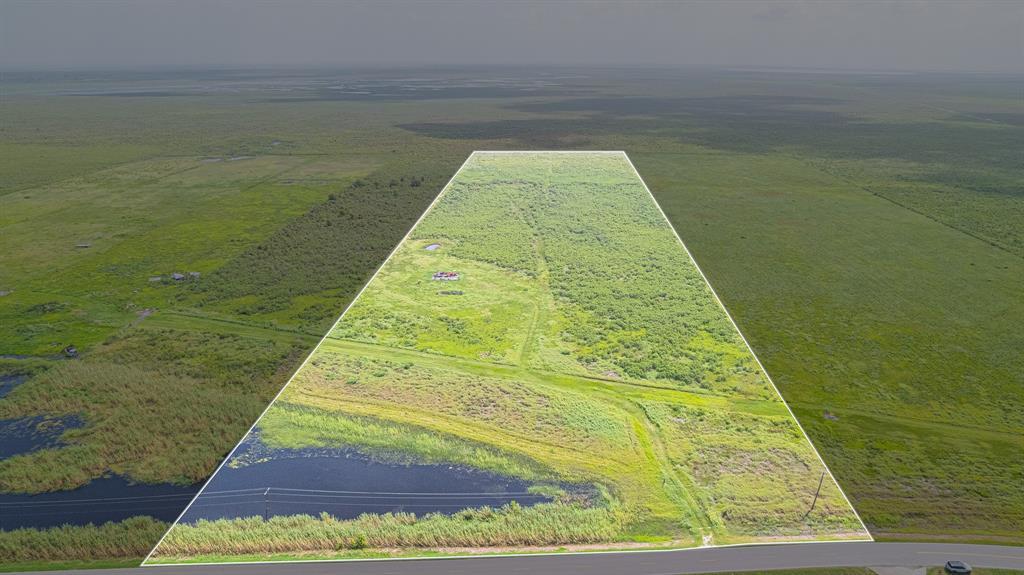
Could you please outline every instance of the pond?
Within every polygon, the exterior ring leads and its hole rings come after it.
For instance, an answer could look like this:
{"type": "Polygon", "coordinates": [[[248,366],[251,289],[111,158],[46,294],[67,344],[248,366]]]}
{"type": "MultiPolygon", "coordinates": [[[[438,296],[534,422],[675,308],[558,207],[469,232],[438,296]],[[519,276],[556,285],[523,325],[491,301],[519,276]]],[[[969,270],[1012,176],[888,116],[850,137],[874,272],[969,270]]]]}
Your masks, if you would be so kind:
{"type": "MultiPolygon", "coordinates": [[[[73,490],[35,494],[0,493],[0,531],[24,527],[44,528],[66,524],[79,525],[121,520],[138,515],[148,515],[166,521],[174,521],[198,490],[199,486],[181,486],[166,484],[147,485],[133,483],[125,478],[114,475],[90,481],[87,485],[73,490]]],[[[0,459],[62,445],[60,437],[66,430],[81,427],[84,422],[78,416],[52,417],[35,416],[14,419],[0,420],[0,459]]],[[[16,385],[16,382],[5,381],[3,385],[16,385]]]]}
{"type": "Polygon", "coordinates": [[[81,427],[84,422],[78,417],[73,415],[61,417],[35,416],[0,420],[0,459],[51,447],[55,447],[61,445],[60,437],[66,430],[81,427]]]}
{"type": "Polygon", "coordinates": [[[382,463],[350,450],[328,449],[289,449],[268,451],[255,439],[249,439],[239,449],[235,461],[253,461],[237,467],[223,466],[181,520],[188,522],[204,519],[327,513],[345,520],[366,513],[410,512],[419,515],[433,512],[452,513],[468,507],[501,506],[513,501],[525,506],[551,500],[547,497],[529,492],[530,483],[519,479],[499,476],[465,467],[440,465],[382,463]]]}
{"type": "Polygon", "coordinates": [[[0,399],[6,396],[18,386],[27,381],[29,376],[24,374],[16,374],[12,375],[4,375],[0,376],[0,399]]]}
{"type": "Polygon", "coordinates": [[[85,486],[73,490],[32,495],[20,494],[0,494],[0,529],[7,530],[23,527],[44,528],[66,524],[81,525],[90,523],[99,524],[109,521],[118,521],[139,515],[146,515],[170,522],[177,518],[199,488],[199,485],[190,486],[137,484],[117,475],[94,480],[85,486]]]}

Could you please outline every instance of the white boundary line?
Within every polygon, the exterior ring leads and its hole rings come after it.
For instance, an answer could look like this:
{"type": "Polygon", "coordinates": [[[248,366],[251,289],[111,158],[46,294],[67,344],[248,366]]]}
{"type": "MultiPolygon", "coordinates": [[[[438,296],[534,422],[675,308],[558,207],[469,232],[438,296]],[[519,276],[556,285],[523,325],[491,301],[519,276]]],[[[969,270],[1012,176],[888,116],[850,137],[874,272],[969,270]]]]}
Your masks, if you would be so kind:
{"type": "Polygon", "coordinates": [[[473,151],[466,159],[428,206],[358,292],[344,309],[341,314],[289,378],[244,435],[211,475],[185,508],[143,560],[140,566],[145,566],[153,554],[170,532],[177,524],[221,469],[231,458],[239,447],[251,433],[288,386],[305,366],[338,325],[347,313],[388,262],[405,242],[419,224],[444,194],[458,175],[474,156],[477,152],[473,151]]]}
{"type": "Polygon", "coordinates": [[[568,150],[560,151],[506,150],[474,150],[466,159],[361,289],[256,420],[147,555],[139,567],[178,567],[220,565],[233,565],[385,561],[433,560],[503,557],[526,557],[631,553],[684,552],[693,550],[751,546],[794,545],[821,543],[862,543],[875,541],[861,518],[783,397],[729,312],[690,252],[625,151],[621,150],[568,150]],[[519,553],[422,557],[330,559],[247,561],[192,563],[169,563],[147,564],[153,554],[220,470],[231,458],[235,452],[336,327],[383,268],[437,203],[466,166],[477,154],[621,154],[645,189],[654,204],[742,340],[808,443],[860,523],[869,540],[824,540],[757,542],[670,549],[647,549],[539,553],[519,553]]]}
{"type": "Polygon", "coordinates": [[[700,274],[711,293],[726,315],[735,330],[739,335],[753,358],[794,421],[835,485],[839,490],[847,504],[854,513],[864,531],[873,542],[875,540],[840,485],[823,459],[808,435],[777,387],[751,346],[706,276],[654,196],[626,152],[622,150],[622,154],[641,183],[691,261],[700,274]]]}
{"type": "MultiPolygon", "coordinates": [[[[888,544],[869,540],[807,540],[796,541],[754,542],[692,547],[644,549],[618,549],[587,551],[499,553],[486,554],[392,557],[370,558],[311,559],[237,561],[215,562],[174,563],[157,563],[141,566],[152,568],[180,568],[228,565],[281,565],[311,563],[354,563],[359,562],[368,563],[410,561],[432,561],[507,558],[528,558],[533,557],[607,555],[621,554],[628,555],[663,553],[678,553],[683,554],[701,551],[706,552],[722,549],[750,547],[795,546],[821,544],[888,544]]],[[[909,542],[893,542],[899,544],[916,544],[909,542]]],[[[928,545],[944,545],[941,543],[924,543],[928,545]]]]}

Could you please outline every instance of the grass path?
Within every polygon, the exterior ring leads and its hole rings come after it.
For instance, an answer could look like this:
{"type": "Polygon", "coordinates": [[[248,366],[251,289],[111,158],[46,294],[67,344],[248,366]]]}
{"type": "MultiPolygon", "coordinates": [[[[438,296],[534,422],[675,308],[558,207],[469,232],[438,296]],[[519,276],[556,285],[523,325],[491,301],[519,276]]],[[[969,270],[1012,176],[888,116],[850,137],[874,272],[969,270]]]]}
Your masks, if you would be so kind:
{"type": "Polygon", "coordinates": [[[332,351],[351,356],[397,361],[411,361],[422,366],[448,369],[470,374],[528,382],[596,393],[610,394],[633,399],[649,399],[667,402],[685,403],[693,406],[758,415],[787,415],[784,408],[777,400],[733,399],[711,393],[703,394],[647,384],[582,375],[548,371],[406,349],[329,337],[320,348],[325,351],[332,351]]]}
{"type": "Polygon", "coordinates": [[[538,344],[538,339],[536,335],[538,326],[543,325],[546,318],[545,307],[549,305],[550,293],[550,274],[544,254],[543,239],[542,235],[538,233],[536,223],[529,217],[529,213],[523,210],[518,204],[512,205],[522,219],[530,228],[532,235],[531,247],[533,252],[537,272],[538,296],[535,301],[533,313],[529,321],[517,359],[518,365],[527,366],[538,344]]]}
{"type": "Polygon", "coordinates": [[[546,318],[545,308],[549,305],[548,301],[550,274],[543,255],[543,239],[535,235],[533,243],[533,248],[536,255],[539,272],[536,280],[540,286],[539,295],[535,303],[533,312],[529,320],[517,358],[517,364],[521,367],[529,365],[530,360],[537,347],[537,327],[545,324],[546,318]]]}
{"type": "Polygon", "coordinates": [[[222,318],[210,314],[196,315],[191,313],[174,311],[158,311],[140,323],[138,327],[162,327],[212,333],[221,333],[275,340],[286,338],[300,338],[309,343],[311,347],[316,344],[321,336],[316,334],[288,328],[262,326],[245,322],[222,318]]]}

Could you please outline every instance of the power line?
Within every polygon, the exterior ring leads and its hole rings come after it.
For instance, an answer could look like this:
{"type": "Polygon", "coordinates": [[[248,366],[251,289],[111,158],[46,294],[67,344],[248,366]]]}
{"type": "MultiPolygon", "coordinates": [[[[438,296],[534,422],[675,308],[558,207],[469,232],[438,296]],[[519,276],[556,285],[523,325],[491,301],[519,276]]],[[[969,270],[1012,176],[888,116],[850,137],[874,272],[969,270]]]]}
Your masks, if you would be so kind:
{"type": "Polygon", "coordinates": [[[0,507],[5,507],[28,506],[32,507],[39,506],[57,506],[71,504],[95,504],[115,502],[125,502],[181,498],[189,498],[193,494],[175,494],[173,495],[158,495],[148,496],[126,497],[103,498],[49,501],[42,501],[40,502],[28,501],[0,502],[0,507]]]}
{"type": "Polygon", "coordinates": [[[462,496],[487,495],[532,495],[535,493],[529,492],[430,492],[395,492],[373,491],[345,491],[323,490],[270,487],[275,491],[288,491],[309,492],[328,493],[351,494],[380,495],[429,495],[462,496]]]}

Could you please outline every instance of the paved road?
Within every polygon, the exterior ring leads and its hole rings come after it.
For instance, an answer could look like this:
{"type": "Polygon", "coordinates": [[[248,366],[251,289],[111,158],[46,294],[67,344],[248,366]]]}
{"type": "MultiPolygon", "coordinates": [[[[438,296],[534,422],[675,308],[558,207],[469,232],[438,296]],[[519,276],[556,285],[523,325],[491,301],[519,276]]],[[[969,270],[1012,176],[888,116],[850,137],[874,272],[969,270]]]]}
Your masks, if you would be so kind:
{"type": "Polygon", "coordinates": [[[950,559],[959,559],[978,567],[992,567],[1024,570],[1024,547],[953,544],[845,542],[841,543],[814,543],[694,549],[671,551],[565,555],[402,560],[396,561],[359,561],[196,566],[158,566],[130,569],[75,571],[63,572],[87,575],[434,575],[563,575],[577,573],[592,575],[670,575],[721,571],[852,566],[921,566],[940,565],[950,559]]]}

